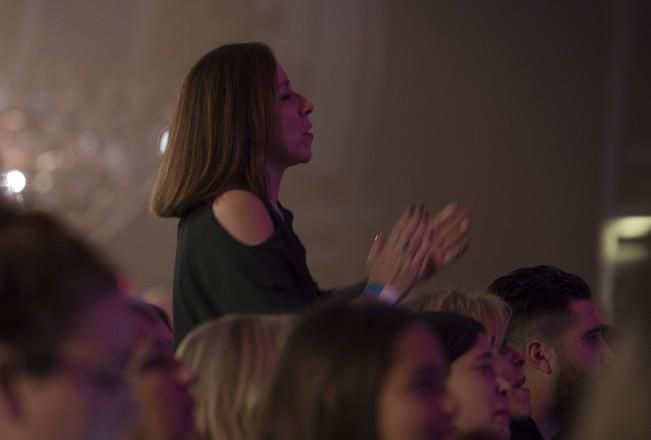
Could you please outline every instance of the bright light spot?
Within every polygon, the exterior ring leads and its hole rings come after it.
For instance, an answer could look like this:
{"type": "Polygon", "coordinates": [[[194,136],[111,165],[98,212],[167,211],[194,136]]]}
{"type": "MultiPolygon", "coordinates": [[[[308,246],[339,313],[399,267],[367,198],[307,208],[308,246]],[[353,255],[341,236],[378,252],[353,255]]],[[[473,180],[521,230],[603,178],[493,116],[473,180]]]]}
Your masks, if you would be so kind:
{"type": "Polygon", "coordinates": [[[166,151],[166,149],[168,144],[169,136],[169,131],[166,129],[162,134],[159,145],[161,155],[162,154],[166,151]]]}
{"type": "Polygon", "coordinates": [[[651,217],[645,216],[628,216],[614,219],[606,223],[603,229],[601,245],[602,249],[602,257],[608,261],[614,263],[625,263],[643,260],[648,257],[648,252],[638,244],[630,243],[630,241],[643,238],[651,232],[651,217]]]}
{"type": "Polygon", "coordinates": [[[651,217],[635,216],[631,217],[625,217],[615,220],[614,224],[618,237],[626,239],[633,239],[643,237],[651,231],[651,217]]]}
{"type": "Polygon", "coordinates": [[[621,264],[634,263],[642,261],[647,259],[649,255],[649,251],[642,244],[636,243],[623,243],[625,244],[620,244],[615,261],[616,263],[621,264]]]}
{"type": "Polygon", "coordinates": [[[11,192],[16,194],[22,192],[26,185],[26,180],[25,175],[21,172],[17,170],[11,170],[5,174],[2,184],[7,190],[11,192]]]}

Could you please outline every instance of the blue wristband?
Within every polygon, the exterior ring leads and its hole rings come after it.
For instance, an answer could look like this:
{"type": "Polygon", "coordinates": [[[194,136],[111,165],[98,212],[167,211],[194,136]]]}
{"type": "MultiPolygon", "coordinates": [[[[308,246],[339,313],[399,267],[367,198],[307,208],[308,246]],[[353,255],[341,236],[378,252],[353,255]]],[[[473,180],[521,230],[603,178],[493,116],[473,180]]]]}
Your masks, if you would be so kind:
{"type": "Polygon", "coordinates": [[[401,295],[396,289],[389,285],[387,285],[377,282],[369,282],[362,293],[375,297],[378,299],[389,304],[395,304],[399,300],[401,295]]]}

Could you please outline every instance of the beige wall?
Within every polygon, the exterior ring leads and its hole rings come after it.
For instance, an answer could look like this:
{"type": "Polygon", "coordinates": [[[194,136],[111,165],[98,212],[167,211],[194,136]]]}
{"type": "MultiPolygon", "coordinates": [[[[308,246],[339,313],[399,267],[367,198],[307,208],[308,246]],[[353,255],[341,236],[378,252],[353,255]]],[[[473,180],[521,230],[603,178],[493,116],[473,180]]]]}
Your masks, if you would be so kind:
{"type": "MultiPolygon", "coordinates": [[[[295,86],[315,103],[313,162],[288,172],[281,194],[283,203],[295,212],[297,229],[308,250],[310,266],[321,285],[330,286],[351,282],[363,276],[366,252],[377,227],[388,229],[406,205],[424,202],[432,211],[455,199],[473,209],[474,241],[467,258],[428,285],[484,288],[493,278],[521,265],[556,264],[596,282],[597,232],[601,211],[601,178],[608,61],[607,18],[599,3],[579,7],[580,2],[436,2],[430,0],[280,1],[121,0],[108,2],[64,0],[44,3],[32,13],[41,20],[28,56],[27,67],[51,58],[74,58],[86,76],[100,76],[113,71],[119,79],[131,75],[158,85],[143,108],[146,115],[137,127],[152,144],[134,146],[142,165],[130,201],[116,200],[113,213],[123,214],[99,236],[112,255],[142,288],[171,285],[176,222],[148,217],[145,212],[147,181],[154,169],[156,135],[163,125],[184,74],[201,54],[224,41],[261,40],[271,44],[295,86]]],[[[14,18],[26,17],[25,7],[9,1],[14,18]]],[[[4,54],[15,58],[18,49],[5,42],[0,47],[4,54]]],[[[18,25],[0,31],[0,36],[18,37],[18,25]]]]}

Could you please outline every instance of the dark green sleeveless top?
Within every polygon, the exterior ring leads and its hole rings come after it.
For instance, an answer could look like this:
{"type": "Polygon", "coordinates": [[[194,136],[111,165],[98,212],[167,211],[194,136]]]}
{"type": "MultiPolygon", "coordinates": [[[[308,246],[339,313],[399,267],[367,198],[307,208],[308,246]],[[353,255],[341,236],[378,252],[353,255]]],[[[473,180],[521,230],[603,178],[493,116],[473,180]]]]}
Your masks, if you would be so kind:
{"type": "Polygon", "coordinates": [[[274,233],[261,245],[251,246],[243,244],[231,236],[218,221],[213,213],[211,204],[207,203],[181,218],[178,227],[173,293],[174,333],[176,345],[190,331],[202,322],[227,314],[240,313],[283,313],[297,311],[315,302],[321,294],[307,267],[305,249],[292,228],[293,214],[279,205],[280,214],[266,205],[274,224],[274,233]]]}

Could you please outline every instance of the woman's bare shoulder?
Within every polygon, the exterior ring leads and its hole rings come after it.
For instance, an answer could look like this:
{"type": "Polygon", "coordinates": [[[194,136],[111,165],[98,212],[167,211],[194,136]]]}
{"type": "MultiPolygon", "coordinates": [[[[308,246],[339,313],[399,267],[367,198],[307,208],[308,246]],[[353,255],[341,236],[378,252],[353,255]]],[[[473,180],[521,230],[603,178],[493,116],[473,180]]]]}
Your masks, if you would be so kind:
{"type": "Polygon", "coordinates": [[[215,199],[212,206],[212,210],[215,217],[231,236],[245,245],[253,246],[261,244],[265,241],[273,234],[274,228],[273,222],[265,204],[257,195],[249,191],[244,190],[234,189],[225,192],[215,199]]]}

